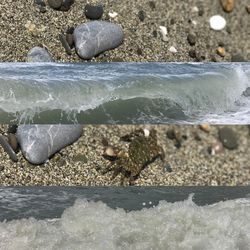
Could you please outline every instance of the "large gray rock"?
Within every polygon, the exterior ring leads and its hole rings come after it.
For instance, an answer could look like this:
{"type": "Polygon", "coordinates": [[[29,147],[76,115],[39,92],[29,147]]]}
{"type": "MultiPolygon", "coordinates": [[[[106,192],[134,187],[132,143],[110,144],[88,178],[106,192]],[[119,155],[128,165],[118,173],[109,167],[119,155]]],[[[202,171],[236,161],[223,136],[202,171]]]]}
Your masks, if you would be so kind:
{"type": "Polygon", "coordinates": [[[104,21],[94,21],[83,24],[76,27],[73,34],[76,50],[79,56],[84,59],[90,59],[95,56],[107,50],[113,49],[120,45],[123,42],[124,36],[122,29],[116,24],[104,21]]]}
{"type": "Polygon", "coordinates": [[[40,47],[36,46],[38,47],[34,47],[28,52],[27,57],[27,62],[52,62],[53,60],[51,56],[48,51],[44,48],[40,47]]]}
{"type": "Polygon", "coordinates": [[[35,164],[41,164],[51,157],[52,155],[66,146],[71,144],[77,140],[81,136],[82,132],[82,125],[64,125],[58,124],[60,125],[20,125],[17,130],[17,138],[24,156],[30,163],[35,164]]]}

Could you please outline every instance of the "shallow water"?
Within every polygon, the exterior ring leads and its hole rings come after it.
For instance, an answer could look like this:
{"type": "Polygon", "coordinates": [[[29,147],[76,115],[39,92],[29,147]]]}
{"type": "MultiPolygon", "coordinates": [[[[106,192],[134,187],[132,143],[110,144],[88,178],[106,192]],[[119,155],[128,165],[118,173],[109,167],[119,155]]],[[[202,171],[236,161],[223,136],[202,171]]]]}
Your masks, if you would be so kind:
{"type": "Polygon", "coordinates": [[[23,187],[21,188],[2,188],[0,193],[2,197],[0,204],[1,211],[12,210],[12,215],[20,213],[23,209],[34,214],[36,218],[26,218],[0,222],[0,249],[250,249],[250,209],[249,188],[245,187],[228,188],[224,187],[193,187],[147,188],[95,188],[39,187],[33,188],[23,187]],[[63,213],[58,216],[52,216],[46,219],[39,219],[40,214],[35,211],[52,210],[54,205],[54,210],[64,206],[63,213]]]}
{"type": "Polygon", "coordinates": [[[250,98],[241,95],[250,85],[250,63],[217,63],[216,65],[208,63],[93,63],[86,64],[50,63],[38,63],[34,64],[22,63],[0,63],[0,123],[14,122],[19,123],[72,123],[76,122],[83,123],[109,123],[113,124],[130,123],[196,123],[207,122],[217,124],[246,124],[250,122],[250,98]]]}

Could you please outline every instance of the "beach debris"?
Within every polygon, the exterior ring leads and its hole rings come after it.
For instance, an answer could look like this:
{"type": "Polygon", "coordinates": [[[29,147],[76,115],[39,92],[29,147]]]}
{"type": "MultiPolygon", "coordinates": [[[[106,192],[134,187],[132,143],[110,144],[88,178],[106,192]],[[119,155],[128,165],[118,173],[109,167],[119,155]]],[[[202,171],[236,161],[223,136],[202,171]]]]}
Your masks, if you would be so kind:
{"type": "Polygon", "coordinates": [[[68,11],[73,3],[74,3],[74,0],[48,0],[48,5],[52,8],[56,10],[63,11],[68,11]]]}
{"type": "Polygon", "coordinates": [[[36,46],[29,50],[28,54],[27,55],[27,62],[52,62],[53,60],[50,54],[45,47],[40,47],[36,46]]]}
{"type": "Polygon", "coordinates": [[[90,59],[104,51],[116,48],[123,42],[124,36],[123,32],[120,26],[106,21],[94,21],[83,24],[76,27],[73,34],[74,38],[75,45],[77,53],[81,58],[86,59],[90,59]]]}
{"type": "Polygon", "coordinates": [[[170,52],[173,53],[177,53],[177,49],[173,46],[172,45],[169,49],[170,52]]]}
{"type": "Polygon", "coordinates": [[[194,46],[196,42],[196,38],[195,34],[191,33],[189,33],[187,37],[187,40],[191,46],[194,46]]]}
{"type": "Polygon", "coordinates": [[[235,0],[220,0],[221,5],[224,11],[227,12],[231,12],[233,10],[235,2],[235,0]]]}
{"type": "Polygon", "coordinates": [[[103,175],[110,171],[114,171],[113,172],[112,180],[119,174],[122,174],[121,180],[121,184],[124,185],[124,180],[126,177],[129,181],[129,184],[133,186],[135,179],[139,177],[141,171],[151,163],[155,161],[159,157],[164,163],[165,155],[163,149],[158,145],[157,140],[157,135],[154,129],[150,130],[149,136],[145,136],[145,132],[143,129],[139,129],[120,138],[123,140],[130,142],[129,146],[128,151],[120,150],[117,151],[116,159],[109,164],[103,171],[103,175]]]}
{"type": "Polygon", "coordinates": [[[207,133],[209,133],[211,128],[210,129],[210,125],[208,124],[203,124],[199,125],[199,128],[203,131],[207,133]]]}
{"type": "Polygon", "coordinates": [[[45,162],[52,156],[57,152],[76,141],[80,137],[82,133],[82,125],[65,125],[60,124],[56,125],[19,125],[17,131],[17,138],[21,148],[21,150],[25,158],[31,163],[36,165],[41,164],[45,162]]]}
{"type": "Polygon", "coordinates": [[[216,51],[218,55],[222,56],[220,57],[225,57],[226,54],[225,49],[224,47],[218,47],[216,51]]]}
{"type": "Polygon", "coordinates": [[[210,25],[210,28],[217,31],[224,29],[226,25],[226,21],[222,16],[218,15],[215,15],[211,17],[209,21],[210,25]]]}
{"type": "Polygon", "coordinates": [[[101,18],[104,12],[103,7],[102,5],[96,5],[86,4],[84,11],[86,18],[93,20],[96,20],[101,18]]]}
{"type": "Polygon", "coordinates": [[[3,148],[5,151],[9,156],[12,161],[16,162],[18,161],[17,156],[14,150],[10,144],[8,140],[5,136],[1,135],[0,136],[0,144],[3,148]]]}
{"type": "Polygon", "coordinates": [[[219,134],[218,132],[219,138],[219,139],[225,148],[232,150],[237,148],[238,147],[237,136],[235,132],[231,129],[227,127],[222,127],[224,128],[219,129],[219,134]]]}
{"type": "Polygon", "coordinates": [[[118,13],[116,12],[109,12],[108,14],[110,18],[114,18],[113,19],[117,17],[118,15],[118,13]]]}
{"type": "Polygon", "coordinates": [[[164,42],[168,41],[167,32],[167,28],[164,26],[159,26],[160,31],[162,38],[162,39],[164,42]]]}

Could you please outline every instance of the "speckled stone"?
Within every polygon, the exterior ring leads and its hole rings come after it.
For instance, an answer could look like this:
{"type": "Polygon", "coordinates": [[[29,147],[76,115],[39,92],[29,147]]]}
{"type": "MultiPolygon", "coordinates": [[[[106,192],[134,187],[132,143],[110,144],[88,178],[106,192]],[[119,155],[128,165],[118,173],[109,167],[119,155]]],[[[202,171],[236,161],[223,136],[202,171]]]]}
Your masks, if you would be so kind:
{"type": "Polygon", "coordinates": [[[77,53],[81,58],[86,59],[90,59],[104,51],[116,48],[123,42],[124,36],[123,32],[119,25],[104,21],[95,21],[82,24],[76,27],[73,34],[74,36],[74,40],[77,53]]]}
{"type": "Polygon", "coordinates": [[[38,47],[34,47],[28,52],[27,57],[27,62],[52,62],[53,60],[50,54],[45,48],[40,47],[36,46],[38,47]]]}
{"type": "Polygon", "coordinates": [[[28,161],[33,164],[42,164],[58,151],[74,142],[81,136],[82,132],[82,125],[64,125],[58,124],[60,125],[21,125],[18,127],[17,134],[18,141],[22,150],[23,154],[28,161]]]}
{"type": "Polygon", "coordinates": [[[238,146],[237,137],[234,131],[231,129],[227,127],[222,127],[224,128],[219,129],[219,138],[223,145],[225,147],[232,150],[232,149],[236,149],[238,146]]]}

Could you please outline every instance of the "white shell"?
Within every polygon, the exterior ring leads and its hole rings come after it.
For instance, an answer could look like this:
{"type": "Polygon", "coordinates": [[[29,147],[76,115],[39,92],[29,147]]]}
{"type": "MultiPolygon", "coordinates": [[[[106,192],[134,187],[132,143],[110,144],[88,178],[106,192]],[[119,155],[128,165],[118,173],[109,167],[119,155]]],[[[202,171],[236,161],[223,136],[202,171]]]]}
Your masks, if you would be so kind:
{"type": "Polygon", "coordinates": [[[175,47],[173,46],[172,45],[169,49],[169,51],[173,53],[177,53],[177,51],[175,47]]]}
{"type": "Polygon", "coordinates": [[[221,16],[219,15],[215,15],[211,17],[209,21],[210,23],[210,27],[214,30],[222,30],[226,25],[226,20],[221,16]]]}
{"type": "Polygon", "coordinates": [[[116,12],[109,12],[108,15],[112,18],[113,18],[117,17],[118,13],[116,12]]]}

